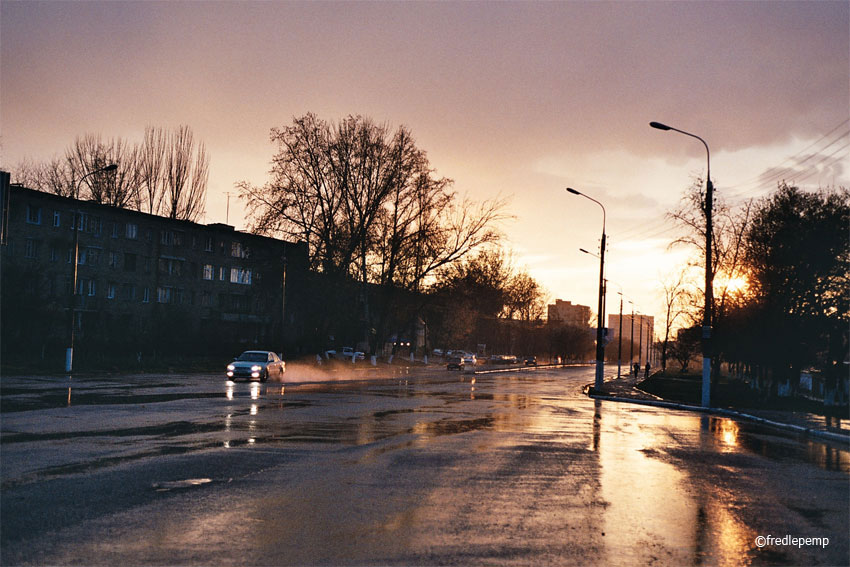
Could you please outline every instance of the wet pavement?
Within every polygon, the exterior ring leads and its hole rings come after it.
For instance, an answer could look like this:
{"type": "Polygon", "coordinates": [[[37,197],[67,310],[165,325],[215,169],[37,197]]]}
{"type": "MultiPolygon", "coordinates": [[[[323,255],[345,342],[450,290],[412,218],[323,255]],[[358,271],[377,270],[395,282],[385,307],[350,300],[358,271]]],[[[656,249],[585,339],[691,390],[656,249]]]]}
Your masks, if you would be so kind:
{"type": "Polygon", "coordinates": [[[850,504],[850,454],[846,445],[814,440],[752,423],[665,409],[590,400],[581,391],[593,378],[592,367],[470,375],[436,369],[386,378],[316,382],[296,369],[287,371],[287,383],[227,383],[220,376],[4,377],[0,386],[0,560],[1,564],[166,565],[515,564],[635,565],[847,565],[850,504]]]}

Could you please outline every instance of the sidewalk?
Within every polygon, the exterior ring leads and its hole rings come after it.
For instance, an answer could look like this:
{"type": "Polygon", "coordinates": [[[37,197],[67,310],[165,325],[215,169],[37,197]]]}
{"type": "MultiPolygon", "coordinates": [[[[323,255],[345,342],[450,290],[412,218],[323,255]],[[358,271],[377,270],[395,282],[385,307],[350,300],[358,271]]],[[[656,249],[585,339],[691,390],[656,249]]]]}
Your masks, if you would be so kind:
{"type": "Polygon", "coordinates": [[[590,397],[601,400],[632,403],[708,413],[756,422],[810,436],[837,442],[845,445],[850,444],[850,418],[840,419],[804,412],[746,408],[704,408],[658,397],[642,390],[638,386],[643,377],[635,378],[632,374],[606,380],[598,391],[588,384],[587,392],[590,397]]]}

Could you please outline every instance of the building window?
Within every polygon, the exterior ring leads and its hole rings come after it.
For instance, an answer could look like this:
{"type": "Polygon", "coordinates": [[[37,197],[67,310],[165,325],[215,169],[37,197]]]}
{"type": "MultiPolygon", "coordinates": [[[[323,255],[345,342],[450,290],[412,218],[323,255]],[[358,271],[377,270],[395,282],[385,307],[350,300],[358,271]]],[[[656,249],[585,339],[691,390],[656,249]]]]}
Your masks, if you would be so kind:
{"type": "Polygon", "coordinates": [[[87,247],[80,250],[79,264],[84,265],[91,265],[95,266],[99,264],[102,249],[97,247],[87,247]]]}
{"type": "Polygon", "coordinates": [[[109,258],[109,267],[113,269],[118,269],[120,261],[120,252],[114,252],[110,251],[108,256],[109,258]]]}
{"type": "Polygon", "coordinates": [[[181,246],[183,239],[183,233],[179,231],[163,230],[160,234],[160,242],[162,245],[177,246],[181,246]]]}
{"type": "Polygon", "coordinates": [[[41,208],[33,205],[27,205],[27,213],[26,222],[31,224],[41,225],[41,208]]]}
{"type": "Polygon", "coordinates": [[[230,282],[236,284],[251,285],[251,270],[239,267],[235,267],[231,268],[230,277],[230,282]]]}
{"type": "Polygon", "coordinates": [[[158,259],[159,273],[177,276],[182,276],[183,260],[164,257],[158,259]]]}
{"type": "Polygon", "coordinates": [[[222,281],[226,281],[227,277],[227,271],[226,267],[222,266],[219,271],[219,280],[222,281]]]}
{"type": "Polygon", "coordinates": [[[210,292],[206,291],[202,291],[201,294],[201,305],[205,307],[210,307],[211,305],[211,299],[212,297],[210,292]]]}
{"type": "Polygon", "coordinates": [[[125,226],[125,235],[127,239],[137,240],[138,236],[138,225],[134,223],[127,223],[125,226]]]}
{"type": "Polygon", "coordinates": [[[209,264],[205,264],[203,267],[203,280],[213,280],[215,276],[215,269],[213,265],[209,264]]]}
{"type": "Polygon", "coordinates": [[[150,301],[150,288],[144,286],[143,291],[143,297],[142,302],[145,303],[149,303],[150,301]]]}
{"type": "Polygon", "coordinates": [[[59,252],[56,246],[52,245],[50,248],[50,262],[54,262],[58,261],[59,257],[59,252]]]}
{"type": "Polygon", "coordinates": [[[124,301],[131,301],[135,300],[136,294],[136,289],[135,285],[131,284],[122,284],[121,289],[121,299],[124,301]]]}
{"type": "Polygon", "coordinates": [[[245,250],[240,242],[235,241],[231,243],[231,256],[238,258],[245,258],[245,250]]]}
{"type": "Polygon", "coordinates": [[[54,211],[53,220],[53,227],[60,227],[61,225],[61,212],[59,211],[54,211]]]}
{"type": "Polygon", "coordinates": [[[111,299],[109,300],[115,299],[116,293],[116,289],[117,287],[115,283],[110,282],[107,287],[107,299],[111,299]]]}
{"type": "Polygon", "coordinates": [[[169,287],[157,287],[157,303],[170,303],[172,299],[171,288],[169,287]]]}
{"type": "Polygon", "coordinates": [[[93,279],[87,279],[79,278],[77,286],[77,295],[96,296],[96,281],[93,279]]]}
{"type": "Polygon", "coordinates": [[[102,221],[99,217],[91,215],[87,213],[79,213],[77,226],[80,231],[97,236],[101,236],[102,221]]]}
{"type": "Polygon", "coordinates": [[[214,237],[208,235],[205,239],[205,245],[204,250],[207,252],[213,252],[214,250],[214,237]]]}
{"type": "Polygon", "coordinates": [[[137,257],[136,254],[130,253],[124,253],[124,271],[130,272],[134,272],[136,269],[136,261],[137,257]]]}
{"type": "Polygon", "coordinates": [[[25,258],[35,259],[38,255],[39,247],[39,241],[35,239],[26,238],[25,241],[25,249],[24,254],[25,258]]]}
{"type": "Polygon", "coordinates": [[[118,238],[120,234],[120,223],[116,222],[112,224],[112,238],[118,238]]]}
{"type": "Polygon", "coordinates": [[[180,304],[184,303],[184,290],[181,288],[176,288],[165,286],[157,288],[157,303],[174,304],[180,304]]]}

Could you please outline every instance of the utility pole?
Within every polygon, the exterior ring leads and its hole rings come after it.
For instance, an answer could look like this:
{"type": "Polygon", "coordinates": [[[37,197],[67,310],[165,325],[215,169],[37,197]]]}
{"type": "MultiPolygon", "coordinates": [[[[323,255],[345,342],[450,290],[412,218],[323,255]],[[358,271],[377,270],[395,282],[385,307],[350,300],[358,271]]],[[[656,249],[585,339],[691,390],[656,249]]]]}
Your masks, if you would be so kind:
{"type": "Polygon", "coordinates": [[[567,187],[566,191],[572,194],[583,197],[597,204],[602,208],[603,216],[603,220],[600,253],[600,264],[598,294],[597,327],[596,348],[596,370],[594,388],[599,389],[603,386],[604,370],[604,300],[605,290],[604,263],[606,244],[606,211],[604,205],[600,202],[572,188],[567,187]]]}
{"type": "Polygon", "coordinates": [[[620,296],[619,313],[618,345],[618,379],[621,375],[622,349],[622,329],[623,307],[623,294],[620,292],[618,292],[620,296]]]}
{"type": "Polygon", "coordinates": [[[635,314],[634,309],[634,303],[631,301],[629,302],[632,306],[630,321],[631,330],[630,333],[630,350],[629,369],[630,374],[632,370],[634,344],[633,340],[634,330],[634,318],[635,314]]]}
{"type": "Polygon", "coordinates": [[[639,314],[640,318],[639,327],[639,354],[638,361],[639,371],[643,364],[643,358],[642,360],[643,352],[643,341],[642,343],[643,335],[644,319],[642,314],[639,314]]]}
{"type": "Polygon", "coordinates": [[[699,140],[705,147],[707,160],[705,205],[703,209],[706,221],[705,239],[705,299],[702,334],[703,367],[702,372],[702,407],[710,407],[710,400],[712,349],[713,273],[712,247],[713,243],[713,186],[710,173],[710,151],[707,142],[697,135],[654,121],[649,124],[653,128],[664,131],[674,131],[699,140]]]}

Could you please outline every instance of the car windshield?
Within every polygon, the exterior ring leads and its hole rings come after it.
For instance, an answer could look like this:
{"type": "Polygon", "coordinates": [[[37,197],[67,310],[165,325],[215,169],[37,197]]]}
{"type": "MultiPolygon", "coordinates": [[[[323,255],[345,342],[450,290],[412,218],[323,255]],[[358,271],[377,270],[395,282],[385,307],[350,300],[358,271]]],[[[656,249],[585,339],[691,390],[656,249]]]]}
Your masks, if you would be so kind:
{"type": "Polygon", "coordinates": [[[237,361],[262,362],[267,362],[267,354],[262,352],[244,352],[238,357],[237,361]]]}

